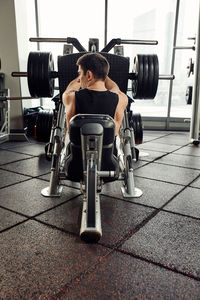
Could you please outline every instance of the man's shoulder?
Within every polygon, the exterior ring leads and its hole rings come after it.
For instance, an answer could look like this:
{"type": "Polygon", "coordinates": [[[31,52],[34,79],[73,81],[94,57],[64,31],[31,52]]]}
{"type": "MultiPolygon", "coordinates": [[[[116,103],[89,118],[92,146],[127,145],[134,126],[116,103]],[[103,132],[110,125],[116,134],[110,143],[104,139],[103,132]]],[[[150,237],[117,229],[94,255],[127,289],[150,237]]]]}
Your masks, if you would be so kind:
{"type": "Polygon", "coordinates": [[[63,101],[64,99],[66,103],[68,103],[74,100],[75,96],[75,91],[71,90],[67,91],[66,90],[63,94],[63,101]]]}

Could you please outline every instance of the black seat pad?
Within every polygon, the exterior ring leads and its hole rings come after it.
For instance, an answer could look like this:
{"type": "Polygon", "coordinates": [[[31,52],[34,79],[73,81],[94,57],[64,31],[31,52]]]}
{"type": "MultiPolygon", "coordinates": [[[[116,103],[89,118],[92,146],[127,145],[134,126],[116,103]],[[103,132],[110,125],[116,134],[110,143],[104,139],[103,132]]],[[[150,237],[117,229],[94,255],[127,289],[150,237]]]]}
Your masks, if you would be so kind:
{"type": "Polygon", "coordinates": [[[102,171],[116,171],[116,177],[112,178],[106,177],[102,179],[106,182],[115,180],[118,178],[118,174],[119,168],[118,161],[116,157],[113,153],[115,137],[115,124],[113,118],[107,115],[96,115],[78,114],[71,119],[69,125],[70,150],[70,154],[66,159],[66,163],[65,165],[68,179],[74,181],[78,181],[83,180],[83,167],[82,158],[81,139],[80,130],[83,125],[87,123],[98,123],[102,125],[104,129],[103,138],[102,160],[101,167],[102,171]]]}

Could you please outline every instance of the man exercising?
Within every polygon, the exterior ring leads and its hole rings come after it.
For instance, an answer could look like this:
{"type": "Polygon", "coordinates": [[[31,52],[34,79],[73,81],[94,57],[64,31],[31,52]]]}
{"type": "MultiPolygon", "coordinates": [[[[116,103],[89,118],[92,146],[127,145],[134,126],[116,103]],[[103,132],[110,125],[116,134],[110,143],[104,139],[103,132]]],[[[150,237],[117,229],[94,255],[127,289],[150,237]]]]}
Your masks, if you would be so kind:
{"type": "Polygon", "coordinates": [[[107,114],[111,116],[115,121],[115,134],[117,137],[119,130],[120,126],[123,119],[124,111],[128,103],[128,99],[126,95],[122,92],[120,90],[116,83],[108,77],[109,69],[109,63],[105,57],[98,53],[86,53],[78,59],[77,63],[78,67],[78,72],[79,76],[77,78],[70,82],[65,91],[62,97],[66,110],[67,131],[69,127],[69,122],[72,117],[77,114],[107,114]]]}

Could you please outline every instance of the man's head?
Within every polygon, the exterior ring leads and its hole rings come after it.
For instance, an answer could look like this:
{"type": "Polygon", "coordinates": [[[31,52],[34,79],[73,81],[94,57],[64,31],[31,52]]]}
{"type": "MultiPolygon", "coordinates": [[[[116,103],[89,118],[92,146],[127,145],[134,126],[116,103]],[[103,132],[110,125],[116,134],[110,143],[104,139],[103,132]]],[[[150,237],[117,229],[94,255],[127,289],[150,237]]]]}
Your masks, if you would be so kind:
{"type": "MultiPolygon", "coordinates": [[[[106,58],[105,57],[98,53],[86,53],[78,59],[77,64],[79,67],[78,71],[80,76],[80,80],[83,82],[83,81],[91,78],[92,75],[95,80],[100,80],[105,81],[107,74],[108,76],[109,70],[109,64],[106,58]]],[[[84,85],[84,84],[85,83],[81,84],[84,85]]]]}

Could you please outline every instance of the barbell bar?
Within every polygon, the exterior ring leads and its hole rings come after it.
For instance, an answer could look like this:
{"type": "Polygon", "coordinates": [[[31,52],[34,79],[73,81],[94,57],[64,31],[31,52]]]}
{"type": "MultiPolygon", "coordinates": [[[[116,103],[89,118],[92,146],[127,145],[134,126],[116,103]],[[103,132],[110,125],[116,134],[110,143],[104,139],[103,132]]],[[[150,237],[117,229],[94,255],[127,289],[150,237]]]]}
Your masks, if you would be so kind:
{"type": "MultiPolygon", "coordinates": [[[[174,80],[175,79],[175,75],[167,75],[159,74],[158,79],[161,80],[174,80]]],[[[129,73],[128,79],[132,80],[137,78],[137,74],[135,73],[129,73]]]]}
{"type": "Polygon", "coordinates": [[[134,44],[138,45],[136,44],[141,45],[157,45],[158,43],[158,41],[154,40],[133,40],[123,39],[119,39],[121,40],[120,44],[134,44]]]}
{"type": "MultiPolygon", "coordinates": [[[[48,42],[65,43],[71,43],[75,40],[77,40],[77,39],[69,37],[65,38],[46,38],[38,37],[36,38],[29,38],[29,41],[32,42],[48,42]]],[[[116,38],[118,39],[113,39],[110,41],[116,41],[118,45],[119,44],[139,44],[144,45],[142,44],[151,45],[157,45],[158,43],[158,41],[154,40],[140,40],[124,39],[116,38]]]]}
{"type": "MultiPolygon", "coordinates": [[[[112,39],[101,51],[102,52],[108,52],[116,45],[126,44],[137,45],[157,45],[158,43],[158,41],[154,40],[138,40],[126,39],[114,38],[116,39],[112,39]]],[[[30,38],[29,41],[32,42],[44,42],[49,43],[47,42],[62,43],[69,43],[73,45],[79,52],[87,52],[87,51],[80,43],[76,38],[66,37],[68,38],[46,38],[39,37],[35,38],[30,38]]]]}
{"type": "Polygon", "coordinates": [[[137,45],[157,45],[158,43],[158,41],[154,40],[134,40],[126,39],[114,38],[116,39],[112,39],[101,51],[102,52],[108,52],[116,45],[126,44],[137,45]]]}
{"type": "Polygon", "coordinates": [[[29,41],[32,42],[48,42],[52,43],[50,42],[61,43],[67,43],[71,44],[80,52],[87,52],[87,50],[82,46],[78,40],[78,39],[70,37],[64,38],[42,38],[38,37],[36,38],[29,38],[29,41]]]}
{"type": "Polygon", "coordinates": [[[20,97],[22,96],[16,97],[9,97],[5,96],[4,98],[4,96],[0,96],[0,101],[15,100],[26,100],[35,99],[35,98],[28,96],[20,97]]]}
{"type": "MultiPolygon", "coordinates": [[[[12,72],[11,75],[13,77],[28,77],[28,72],[12,72]]],[[[54,79],[58,77],[58,72],[54,71],[51,71],[49,76],[51,77],[49,78],[54,78],[54,79]]],[[[53,87],[55,88],[53,89],[59,89],[57,88],[53,87]]]]}

